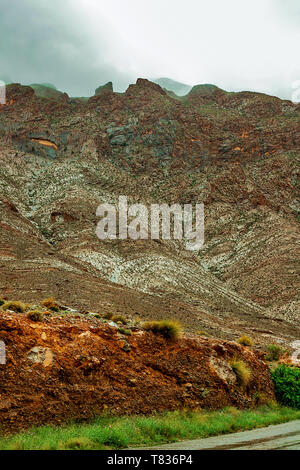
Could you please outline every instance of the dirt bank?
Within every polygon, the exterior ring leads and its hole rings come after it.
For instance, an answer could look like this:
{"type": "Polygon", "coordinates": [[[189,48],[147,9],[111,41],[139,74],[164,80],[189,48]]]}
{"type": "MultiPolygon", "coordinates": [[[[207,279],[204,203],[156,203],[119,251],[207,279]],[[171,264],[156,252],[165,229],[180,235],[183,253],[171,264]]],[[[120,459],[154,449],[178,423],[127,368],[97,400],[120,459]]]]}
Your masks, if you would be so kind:
{"type": "Polygon", "coordinates": [[[171,342],[158,335],[134,327],[132,336],[123,336],[118,329],[95,318],[77,318],[70,314],[63,319],[49,316],[44,323],[34,323],[21,314],[0,312],[0,339],[6,343],[7,363],[0,366],[0,426],[5,431],[13,431],[32,426],[52,423],[60,424],[71,419],[86,420],[105,410],[109,410],[116,414],[133,414],[192,407],[218,408],[228,405],[247,407],[254,405],[260,395],[269,400],[275,398],[268,368],[264,362],[262,354],[234,343],[189,335],[175,342],[171,342]],[[252,371],[251,379],[247,386],[242,386],[238,381],[229,364],[233,358],[241,358],[252,371]]]}

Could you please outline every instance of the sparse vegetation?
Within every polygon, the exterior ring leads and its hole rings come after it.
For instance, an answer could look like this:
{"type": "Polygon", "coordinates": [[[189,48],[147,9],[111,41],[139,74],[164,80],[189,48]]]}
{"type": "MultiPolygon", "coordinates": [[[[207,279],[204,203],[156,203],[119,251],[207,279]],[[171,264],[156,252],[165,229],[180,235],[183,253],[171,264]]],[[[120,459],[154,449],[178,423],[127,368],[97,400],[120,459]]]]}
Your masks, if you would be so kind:
{"type": "Polygon", "coordinates": [[[271,345],[267,346],[267,351],[266,360],[269,361],[278,361],[285,351],[278,345],[274,344],[269,344],[271,345]]]}
{"type": "Polygon", "coordinates": [[[42,299],[41,305],[47,308],[51,307],[54,303],[54,301],[53,297],[49,297],[51,298],[47,298],[43,300],[42,299]]]}
{"type": "Polygon", "coordinates": [[[59,312],[59,306],[55,301],[53,297],[49,297],[51,298],[44,299],[41,303],[41,305],[50,310],[55,312],[59,312]]]}
{"type": "Polygon", "coordinates": [[[127,321],[125,317],[119,314],[112,316],[111,319],[114,323],[121,323],[125,325],[127,324],[127,321]]]}
{"type": "Polygon", "coordinates": [[[26,307],[22,302],[18,301],[7,301],[3,304],[2,305],[2,309],[5,310],[9,310],[13,311],[17,313],[22,313],[25,311],[26,307]]]}
{"type": "Polygon", "coordinates": [[[252,339],[252,338],[249,337],[245,335],[242,336],[236,341],[240,344],[244,346],[248,346],[250,347],[254,345],[254,343],[252,339]]]}
{"type": "Polygon", "coordinates": [[[245,362],[239,359],[235,359],[231,362],[231,366],[233,371],[236,375],[238,381],[240,385],[245,386],[248,384],[251,378],[251,371],[249,367],[245,364],[245,362]]]}
{"type": "Polygon", "coordinates": [[[59,306],[55,305],[49,308],[49,309],[54,312],[59,312],[60,310],[59,306]]]}
{"type": "Polygon", "coordinates": [[[257,406],[265,405],[270,403],[270,400],[265,393],[261,392],[257,392],[254,394],[254,398],[257,406]]]}
{"type": "Polygon", "coordinates": [[[26,316],[28,316],[26,317],[32,321],[37,322],[43,322],[44,320],[44,316],[43,312],[41,312],[37,310],[33,311],[29,311],[26,316]]]}
{"type": "Polygon", "coordinates": [[[94,447],[94,442],[91,440],[87,438],[83,437],[79,438],[73,438],[69,439],[66,441],[60,441],[58,444],[58,450],[92,450],[94,447]]]}
{"type": "Polygon", "coordinates": [[[200,330],[201,331],[197,331],[196,334],[199,336],[204,336],[209,337],[210,335],[208,332],[200,330]]]}
{"type": "Polygon", "coordinates": [[[167,339],[175,340],[179,338],[180,337],[182,332],[182,328],[179,322],[172,320],[163,320],[159,321],[149,321],[142,324],[143,329],[147,331],[151,331],[155,334],[159,334],[163,336],[167,339]]]}
{"type": "Polygon", "coordinates": [[[278,401],[283,405],[292,407],[300,410],[300,368],[295,367],[282,364],[270,372],[274,383],[276,396],[278,401]]]}
{"type": "Polygon", "coordinates": [[[105,313],[103,316],[104,319],[111,320],[113,316],[113,314],[111,313],[105,313]]]}
{"type": "Polygon", "coordinates": [[[119,328],[118,330],[121,334],[129,336],[132,335],[132,331],[131,329],[119,328]]]}
{"type": "Polygon", "coordinates": [[[300,411],[277,405],[264,406],[254,410],[241,410],[231,407],[217,411],[178,411],[148,416],[114,417],[109,415],[96,418],[91,424],[74,424],[59,427],[49,426],[35,428],[17,435],[0,438],[0,450],[68,450],[72,449],[89,450],[118,449],[130,446],[147,446],[187,439],[204,438],[221,434],[229,433],[252,429],[285,422],[300,418],[300,411]]]}

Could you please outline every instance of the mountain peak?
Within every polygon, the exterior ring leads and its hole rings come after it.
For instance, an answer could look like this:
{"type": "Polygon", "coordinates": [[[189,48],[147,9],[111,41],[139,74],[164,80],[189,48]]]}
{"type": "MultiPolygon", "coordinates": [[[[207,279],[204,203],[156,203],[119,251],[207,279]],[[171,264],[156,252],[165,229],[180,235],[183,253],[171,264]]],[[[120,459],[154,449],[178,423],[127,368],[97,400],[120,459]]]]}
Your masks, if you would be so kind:
{"type": "Polygon", "coordinates": [[[135,91],[143,89],[152,90],[164,96],[166,95],[166,93],[161,87],[161,86],[147,79],[142,78],[138,78],[135,85],[130,85],[127,90],[126,93],[131,93],[135,91]]]}
{"type": "Polygon", "coordinates": [[[95,96],[98,96],[108,92],[113,92],[113,83],[110,81],[103,85],[98,87],[95,91],[95,96]]]}

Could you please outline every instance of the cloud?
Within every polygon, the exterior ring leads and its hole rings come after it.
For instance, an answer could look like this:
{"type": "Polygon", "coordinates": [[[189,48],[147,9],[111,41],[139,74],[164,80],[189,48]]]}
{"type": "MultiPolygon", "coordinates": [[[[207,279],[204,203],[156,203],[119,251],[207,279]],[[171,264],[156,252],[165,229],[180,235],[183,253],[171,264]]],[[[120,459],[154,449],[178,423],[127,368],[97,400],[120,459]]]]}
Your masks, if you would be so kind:
{"type": "Polygon", "coordinates": [[[138,0],[114,0],[112,9],[109,5],[105,7],[106,18],[113,27],[123,32],[123,39],[135,58],[135,69],[146,75],[155,76],[169,76],[176,80],[191,84],[212,83],[229,90],[250,89],[279,95],[287,98],[291,98],[292,82],[298,74],[299,56],[298,52],[299,36],[299,28],[291,28],[289,22],[292,18],[296,22],[295,12],[299,7],[292,1],[285,6],[285,0],[274,6],[274,0],[229,0],[225,2],[221,0],[204,1],[200,0],[176,0],[162,2],[158,0],[151,0],[151,8],[146,8],[146,2],[138,0]],[[282,10],[287,20],[282,20],[282,10]],[[120,14],[115,14],[116,9],[120,14]]]}
{"type": "Polygon", "coordinates": [[[111,2],[103,0],[23,0],[0,0],[0,73],[22,83],[51,82],[59,88],[74,96],[92,95],[96,87],[108,81],[113,81],[116,89],[122,91],[138,77],[168,77],[189,84],[212,83],[229,90],[251,89],[268,93],[291,99],[292,83],[300,77],[298,46],[300,42],[300,8],[298,0],[215,0],[150,0],[115,0],[111,2]]]}
{"type": "Polygon", "coordinates": [[[274,4],[275,12],[277,9],[277,13],[279,21],[286,26],[296,28],[299,30],[300,24],[300,5],[299,0],[274,0],[274,4]]]}
{"type": "MultiPolygon", "coordinates": [[[[97,41],[91,38],[88,25],[82,19],[78,2],[67,0],[63,2],[56,0],[49,1],[41,0],[0,0],[0,74],[4,76],[25,84],[41,82],[54,83],[60,90],[67,91],[74,96],[89,95],[93,94],[96,87],[114,78],[118,86],[127,86],[128,76],[119,71],[116,67],[107,60],[109,48],[107,38],[101,32],[101,18],[98,19],[99,29],[97,33],[97,41]],[[99,64],[99,51],[102,59],[99,64]]],[[[103,23],[103,32],[106,27],[103,23]]]]}

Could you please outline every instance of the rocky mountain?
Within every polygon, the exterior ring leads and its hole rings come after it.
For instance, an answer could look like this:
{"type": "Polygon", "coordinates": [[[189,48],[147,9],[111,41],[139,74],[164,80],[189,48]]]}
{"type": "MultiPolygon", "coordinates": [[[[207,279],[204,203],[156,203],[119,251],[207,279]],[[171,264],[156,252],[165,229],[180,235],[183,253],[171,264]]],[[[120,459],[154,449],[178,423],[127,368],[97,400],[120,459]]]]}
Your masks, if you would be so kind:
{"type": "Polygon", "coordinates": [[[50,84],[31,84],[30,86],[34,91],[36,96],[39,97],[49,99],[59,99],[65,94],[57,90],[55,86],[50,84]]]}
{"type": "Polygon", "coordinates": [[[140,79],[123,94],[115,93],[111,84],[98,88],[95,95],[87,100],[77,99],[53,90],[43,96],[31,87],[14,84],[7,86],[7,104],[0,106],[0,202],[1,220],[0,243],[0,295],[33,303],[51,294],[64,305],[73,305],[80,310],[109,311],[144,318],[174,317],[181,320],[187,329],[204,331],[228,340],[247,332],[256,338],[259,344],[281,341],[287,344],[299,337],[299,210],[300,108],[292,102],[254,92],[229,93],[212,85],[197,85],[183,97],[171,96],[156,83],[140,79]],[[129,202],[181,204],[205,202],[205,246],[198,252],[188,252],[180,241],[124,240],[100,241],[96,235],[96,209],[101,202],[117,203],[120,195],[127,195],[129,202]]]}

